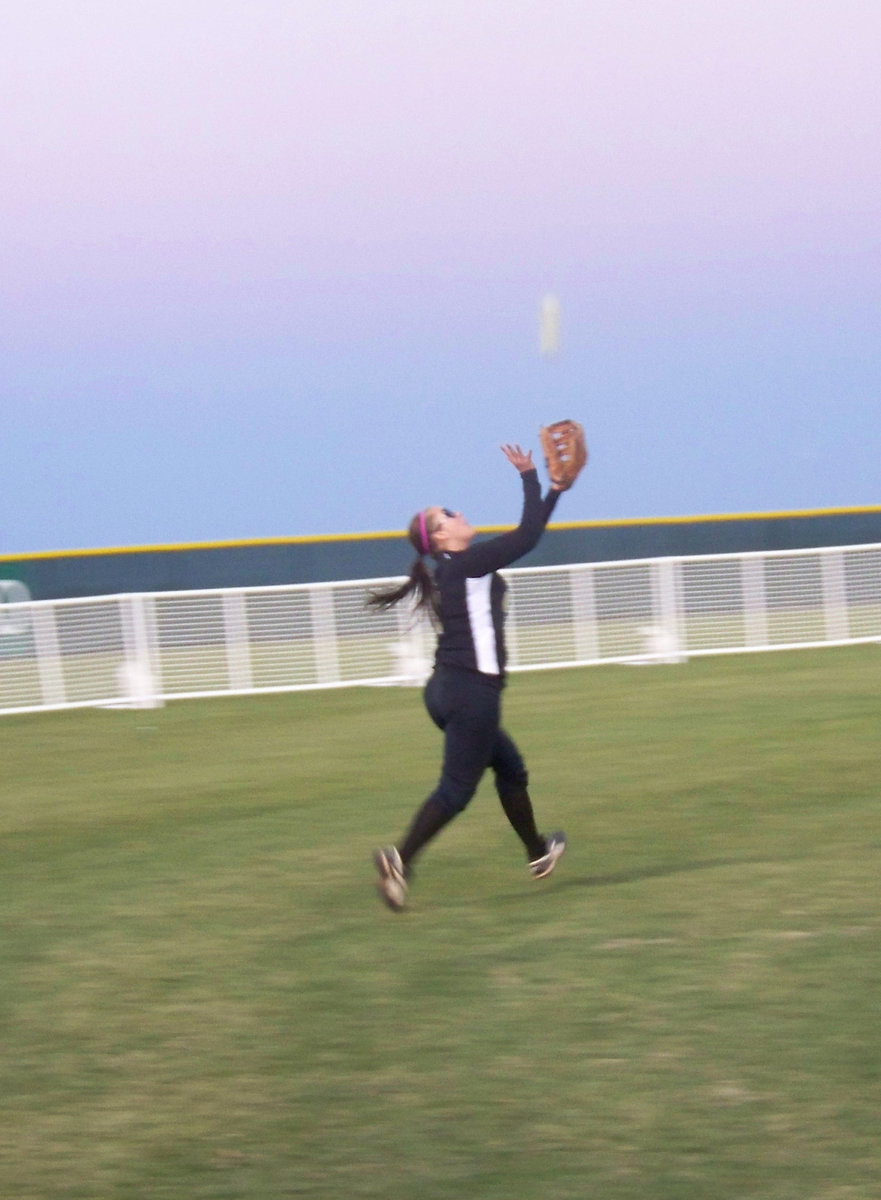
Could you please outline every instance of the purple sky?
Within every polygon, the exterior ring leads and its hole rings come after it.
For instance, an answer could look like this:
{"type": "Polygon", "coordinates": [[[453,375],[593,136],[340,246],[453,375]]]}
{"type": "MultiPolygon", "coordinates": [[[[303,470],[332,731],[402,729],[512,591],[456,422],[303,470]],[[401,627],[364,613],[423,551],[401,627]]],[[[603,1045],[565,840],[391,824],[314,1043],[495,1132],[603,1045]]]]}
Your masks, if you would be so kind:
{"type": "Polygon", "coordinates": [[[588,473],[557,510],[558,521],[880,504],[881,440],[881,7],[876,0],[657,0],[469,0],[174,0],[28,0],[0,12],[0,388],[3,495],[0,553],[393,529],[426,503],[459,506],[479,525],[516,520],[519,489],[496,446],[505,439],[535,446],[537,425],[567,415],[584,421],[592,451],[588,473]],[[538,355],[538,303],[550,290],[562,303],[562,350],[551,362],[538,355]]]}

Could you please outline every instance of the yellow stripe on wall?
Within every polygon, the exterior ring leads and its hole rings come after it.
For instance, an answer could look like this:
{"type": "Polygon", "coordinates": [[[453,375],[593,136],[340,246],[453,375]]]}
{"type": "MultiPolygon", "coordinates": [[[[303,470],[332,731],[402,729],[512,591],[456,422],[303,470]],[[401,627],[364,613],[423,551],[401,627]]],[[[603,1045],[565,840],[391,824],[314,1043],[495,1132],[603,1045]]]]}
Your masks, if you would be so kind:
{"type": "MultiPolygon", "coordinates": [[[[380,540],[407,537],[406,530],[341,534],[315,535],[237,540],[47,551],[0,555],[0,562],[12,562],[59,558],[131,554],[180,552],[204,550],[380,540]]],[[[759,512],[671,517],[625,518],[591,521],[551,523],[548,530],[567,530],[691,524],[718,522],[814,518],[819,517],[881,513],[881,506],[860,506],[774,512],[759,512]]],[[[512,524],[476,527],[480,533],[493,533],[512,528],[512,524]]]]}

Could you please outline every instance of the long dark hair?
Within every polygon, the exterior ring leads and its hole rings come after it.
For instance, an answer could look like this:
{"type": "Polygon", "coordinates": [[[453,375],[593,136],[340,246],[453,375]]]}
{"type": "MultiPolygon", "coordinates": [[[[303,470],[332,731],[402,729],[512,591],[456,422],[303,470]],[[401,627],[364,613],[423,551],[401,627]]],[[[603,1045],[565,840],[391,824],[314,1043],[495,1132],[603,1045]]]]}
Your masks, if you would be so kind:
{"type": "Polygon", "coordinates": [[[408,539],[418,554],[411,566],[408,578],[400,585],[371,592],[367,600],[367,605],[385,611],[412,595],[416,610],[426,610],[433,620],[438,617],[438,595],[432,572],[424,560],[425,555],[431,553],[431,540],[424,512],[417,513],[411,520],[408,529],[408,539]]]}

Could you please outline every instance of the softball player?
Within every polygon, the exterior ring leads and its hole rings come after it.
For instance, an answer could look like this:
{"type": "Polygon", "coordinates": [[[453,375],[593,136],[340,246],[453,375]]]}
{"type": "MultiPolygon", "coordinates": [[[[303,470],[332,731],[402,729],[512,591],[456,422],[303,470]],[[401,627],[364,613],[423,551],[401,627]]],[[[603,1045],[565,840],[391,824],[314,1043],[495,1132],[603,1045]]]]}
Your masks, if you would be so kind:
{"type": "Polygon", "coordinates": [[[410,865],[427,843],[470,802],[486,769],[492,767],[496,790],[507,819],[525,847],[529,870],[536,879],[549,875],[567,846],[563,833],[544,836],[537,831],[529,793],[527,769],[516,745],[500,725],[501,693],[505,683],[506,652],[504,634],[505,583],[497,572],[520,558],[537,545],[557,502],[559,491],[553,484],[544,499],[531,454],[514,445],[503,445],[502,451],[521,476],[524,496],[522,515],[517,528],[489,540],[474,542],[475,530],[458,511],[432,506],[413,516],[408,536],[417,553],[407,581],[399,587],[374,594],[369,603],[385,609],[412,594],[417,605],[432,612],[438,632],[434,670],[424,689],[424,701],[431,719],[444,733],[443,765],[438,784],[415,815],[402,842],[375,851],[379,893],[391,909],[400,910],[405,906],[410,865]],[[424,560],[429,556],[435,561],[431,570],[424,560]]]}

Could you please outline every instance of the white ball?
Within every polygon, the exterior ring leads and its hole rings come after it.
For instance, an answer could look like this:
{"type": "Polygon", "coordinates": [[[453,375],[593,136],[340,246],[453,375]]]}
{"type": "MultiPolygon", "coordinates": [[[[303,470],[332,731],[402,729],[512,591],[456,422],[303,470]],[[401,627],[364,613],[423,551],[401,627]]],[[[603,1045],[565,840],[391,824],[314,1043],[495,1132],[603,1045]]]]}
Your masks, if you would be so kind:
{"type": "Polygon", "coordinates": [[[539,347],[541,355],[549,357],[559,353],[560,345],[561,308],[558,298],[552,294],[547,294],[541,299],[539,313],[539,347]]]}

